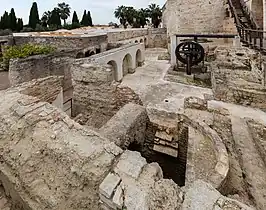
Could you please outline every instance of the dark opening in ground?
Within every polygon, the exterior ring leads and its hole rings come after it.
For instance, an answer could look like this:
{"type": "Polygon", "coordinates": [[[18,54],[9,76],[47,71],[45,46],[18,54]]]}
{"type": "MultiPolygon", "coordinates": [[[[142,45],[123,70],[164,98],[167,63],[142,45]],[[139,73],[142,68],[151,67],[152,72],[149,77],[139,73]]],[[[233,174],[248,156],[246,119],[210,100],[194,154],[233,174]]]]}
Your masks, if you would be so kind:
{"type": "MultiPolygon", "coordinates": [[[[148,149],[139,144],[135,143],[131,143],[128,148],[128,149],[132,151],[136,151],[140,152],[142,156],[146,159],[148,163],[156,162],[159,164],[163,171],[163,177],[166,179],[171,179],[177,184],[180,186],[184,186],[185,184],[186,164],[186,159],[183,158],[185,157],[180,157],[185,154],[188,151],[184,151],[180,153],[181,155],[176,158],[169,155],[154,151],[155,150],[148,149]]],[[[180,151],[183,148],[179,148],[180,151]]]]}

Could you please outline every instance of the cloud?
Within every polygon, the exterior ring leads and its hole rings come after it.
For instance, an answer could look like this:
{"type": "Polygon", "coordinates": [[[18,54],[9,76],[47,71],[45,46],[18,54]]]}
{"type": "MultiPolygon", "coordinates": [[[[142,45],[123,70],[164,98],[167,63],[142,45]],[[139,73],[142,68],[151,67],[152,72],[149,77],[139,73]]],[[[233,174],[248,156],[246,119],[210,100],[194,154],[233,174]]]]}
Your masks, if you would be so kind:
{"type": "MultiPolygon", "coordinates": [[[[64,2],[68,3],[72,8],[71,12],[76,11],[80,19],[82,17],[84,9],[91,11],[91,13],[94,24],[106,24],[110,22],[110,21],[117,22],[113,14],[116,7],[122,5],[129,6],[133,6],[137,8],[147,7],[149,4],[154,3],[158,4],[161,6],[164,4],[165,0],[157,0],[153,1],[145,0],[96,0],[92,1],[76,0],[69,0],[64,2]]],[[[22,17],[25,25],[28,21],[29,12],[31,7],[33,0],[1,0],[0,14],[2,15],[5,11],[9,11],[13,7],[15,10],[17,17],[22,17]]],[[[40,18],[44,12],[48,10],[52,10],[57,4],[63,2],[62,0],[37,0],[40,18]]],[[[69,17],[69,22],[71,19],[69,17]]]]}

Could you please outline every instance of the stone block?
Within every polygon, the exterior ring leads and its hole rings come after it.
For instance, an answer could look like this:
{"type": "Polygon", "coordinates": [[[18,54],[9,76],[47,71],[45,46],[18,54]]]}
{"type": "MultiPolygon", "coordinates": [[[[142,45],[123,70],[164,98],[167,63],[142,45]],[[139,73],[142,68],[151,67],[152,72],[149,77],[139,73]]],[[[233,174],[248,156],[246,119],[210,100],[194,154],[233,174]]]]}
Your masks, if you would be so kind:
{"type": "Polygon", "coordinates": [[[111,198],[116,188],[121,180],[121,179],[118,175],[111,173],[110,172],[101,184],[100,183],[99,190],[100,194],[104,195],[107,199],[111,198]]]}
{"type": "Polygon", "coordinates": [[[173,140],[173,136],[172,135],[167,133],[164,131],[156,131],[155,137],[165,140],[171,142],[173,140]]]}
{"type": "Polygon", "coordinates": [[[171,156],[176,157],[178,156],[178,150],[167,146],[159,145],[154,145],[153,150],[158,152],[166,154],[171,156]]]}
{"type": "Polygon", "coordinates": [[[138,178],[142,170],[143,166],[147,164],[146,159],[142,157],[140,153],[138,152],[137,152],[126,150],[121,156],[114,170],[115,172],[121,176],[125,175],[130,176],[136,179],[138,178]]]}
{"type": "Polygon", "coordinates": [[[123,190],[121,185],[120,184],[117,188],[115,193],[113,197],[113,203],[115,204],[118,209],[122,209],[123,205],[123,190]]]}

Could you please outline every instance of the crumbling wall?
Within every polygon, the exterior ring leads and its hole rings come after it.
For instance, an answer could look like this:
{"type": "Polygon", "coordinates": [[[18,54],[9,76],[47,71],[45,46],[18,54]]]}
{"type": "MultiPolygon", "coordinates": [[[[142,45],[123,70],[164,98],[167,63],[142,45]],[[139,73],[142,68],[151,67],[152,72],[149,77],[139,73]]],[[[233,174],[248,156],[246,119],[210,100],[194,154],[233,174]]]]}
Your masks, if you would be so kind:
{"type": "Polygon", "coordinates": [[[168,47],[167,30],[166,28],[155,28],[153,29],[149,29],[148,32],[148,47],[151,48],[166,48],[168,47]]]}
{"type": "Polygon", "coordinates": [[[55,55],[37,55],[26,58],[20,59],[14,59],[10,61],[9,73],[9,77],[11,85],[13,86],[21,83],[30,81],[34,79],[43,78],[49,76],[56,75],[64,77],[63,84],[63,89],[64,91],[72,87],[72,83],[70,71],[70,66],[73,59],[68,57],[63,57],[55,55]]]}
{"type": "Polygon", "coordinates": [[[143,145],[146,136],[146,126],[148,118],[145,108],[137,104],[129,103],[123,107],[104,125],[100,128],[99,132],[110,140],[115,142],[119,146],[122,148],[128,148],[129,145],[134,142],[138,144],[143,145]]]}
{"type": "Polygon", "coordinates": [[[34,36],[21,36],[18,35],[14,36],[14,41],[16,45],[20,45],[28,43],[42,44],[46,44],[54,46],[58,49],[78,49],[78,48],[82,49],[94,46],[96,46],[102,50],[103,52],[107,47],[107,35],[86,36],[34,36]]]}
{"type": "Polygon", "coordinates": [[[212,87],[215,99],[247,106],[250,106],[266,110],[266,96],[265,87],[263,84],[264,71],[262,67],[262,60],[260,55],[254,51],[246,48],[217,48],[216,53],[216,59],[211,65],[212,70],[211,74],[212,80],[212,87]]]}
{"type": "Polygon", "coordinates": [[[226,16],[226,4],[225,6],[226,1],[216,0],[209,1],[201,0],[168,0],[166,6],[164,17],[168,16],[167,20],[167,31],[170,36],[174,34],[203,33],[216,33],[223,32],[223,22],[226,16]]]}
{"type": "Polygon", "coordinates": [[[122,151],[112,143],[102,138],[96,133],[86,129],[73,121],[65,114],[46,102],[42,102],[37,98],[20,94],[20,93],[12,91],[1,92],[1,97],[6,98],[0,102],[0,120],[1,152],[2,162],[0,168],[0,180],[3,185],[8,196],[10,196],[15,207],[13,209],[39,210],[50,209],[99,209],[98,199],[98,186],[108,172],[116,156],[122,151]]]}
{"type": "Polygon", "coordinates": [[[129,102],[133,102],[138,104],[142,104],[139,98],[130,88],[124,87],[118,87],[119,84],[114,82],[114,73],[110,65],[100,65],[85,59],[76,60],[71,69],[74,89],[73,96],[73,111],[75,116],[81,113],[84,117],[85,124],[98,128],[105,124],[119,109],[129,102]]]}
{"type": "Polygon", "coordinates": [[[146,36],[148,33],[147,29],[128,29],[126,30],[120,30],[109,32],[107,33],[108,39],[108,43],[114,43],[120,41],[134,38],[144,36],[146,36]]]}

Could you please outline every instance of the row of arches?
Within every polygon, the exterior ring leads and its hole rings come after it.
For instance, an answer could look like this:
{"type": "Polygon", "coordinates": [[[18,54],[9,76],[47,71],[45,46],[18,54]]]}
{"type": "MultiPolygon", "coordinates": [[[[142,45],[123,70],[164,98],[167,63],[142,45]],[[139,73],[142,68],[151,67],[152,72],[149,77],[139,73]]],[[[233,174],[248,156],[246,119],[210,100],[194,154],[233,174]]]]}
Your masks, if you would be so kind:
{"type": "MultiPolygon", "coordinates": [[[[133,60],[131,54],[129,54],[129,53],[124,56],[122,63],[122,73],[123,77],[129,73],[133,73],[134,68],[137,67],[135,68],[142,66],[143,61],[142,60],[142,53],[140,49],[139,48],[136,52],[136,62],[134,66],[133,64],[133,60]]],[[[114,60],[110,60],[112,61],[107,62],[107,64],[111,65],[114,73],[114,77],[117,81],[117,78],[119,78],[118,71],[118,63],[114,60]]]]}
{"type": "Polygon", "coordinates": [[[96,48],[95,50],[88,50],[84,53],[85,52],[79,52],[76,56],[77,60],[79,58],[81,58],[89,57],[96,54],[101,53],[101,52],[100,48],[96,48]]]}

